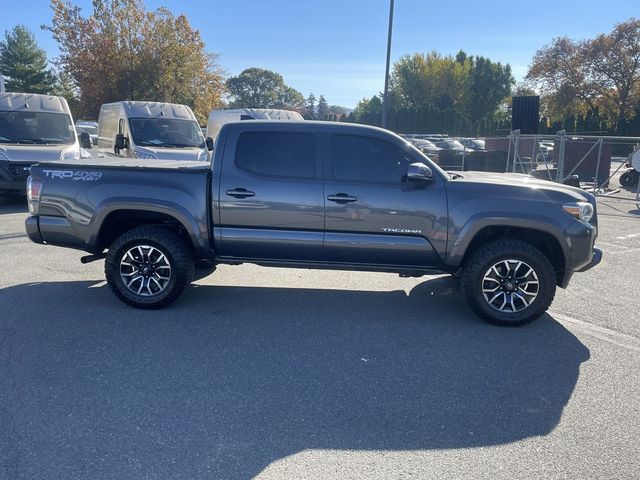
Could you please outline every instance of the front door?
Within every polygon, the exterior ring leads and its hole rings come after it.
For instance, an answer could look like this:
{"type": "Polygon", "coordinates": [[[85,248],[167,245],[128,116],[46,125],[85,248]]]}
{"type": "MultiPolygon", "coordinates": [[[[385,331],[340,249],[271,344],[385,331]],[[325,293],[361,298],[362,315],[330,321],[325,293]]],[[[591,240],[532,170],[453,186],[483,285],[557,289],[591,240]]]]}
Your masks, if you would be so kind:
{"type": "Polygon", "coordinates": [[[316,148],[316,134],[307,130],[303,131],[274,129],[268,131],[263,128],[252,131],[245,128],[230,132],[225,143],[223,157],[224,167],[216,170],[221,172],[219,199],[219,229],[214,236],[217,240],[216,249],[219,256],[230,258],[273,260],[313,260],[321,250],[324,224],[324,202],[320,163],[317,159],[316,148]]]}
{"type": "Polygon", "coordinates": [[[356,263],[375,265],[432,267],[440,264],[440,254],[446,250],[447,219],[446,182],[435,173],[429,184],[419,185],[407,182],[406,175],[409,164],[427,161],[407,146],[374,136],[352,135],[332,133],[325,137],[327,154],[325,165],[325,236],[324,245],[325,255],[333,262],[356,263]]]}

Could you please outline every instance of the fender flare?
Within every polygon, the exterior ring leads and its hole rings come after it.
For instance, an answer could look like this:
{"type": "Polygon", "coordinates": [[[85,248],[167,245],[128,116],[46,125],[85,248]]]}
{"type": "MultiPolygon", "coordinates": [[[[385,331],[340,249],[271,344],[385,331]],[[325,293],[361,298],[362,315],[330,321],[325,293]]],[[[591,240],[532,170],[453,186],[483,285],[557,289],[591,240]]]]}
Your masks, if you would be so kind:
{"type": "Polygon", "coordinates": [[[569,258],[569,246],[565,237],[562,233],[562,228],[550,222],[548,217],[538,216],[523,218],[513,214],[501,212],[491,212],[478,214],[470,217],[460,230],[445,259],[445,263],[453,267],[459,267],[471,243],[478,233],[485,228],[490,227],[511,227],[529,230],[536,230],[551,235],[558,243],[561,246],[566,263],[569,258]]]}
{"type": "Polygon", "coordinates": [[[97,206],[89,225],[89,232],[86,243],[88,251],[95,251],[105,219],[111,214],[118,211],[137,211],[159,213],[172,217],[179,222],[188,234],[197,255],[207,257],[212,256],[208,240],[208,228],[206,219],[196,219],[183,207],[176,203],[157,200],[150,204],[148,200],[142,200],[134,198],[116,198],[105,202],[97,206]]]}

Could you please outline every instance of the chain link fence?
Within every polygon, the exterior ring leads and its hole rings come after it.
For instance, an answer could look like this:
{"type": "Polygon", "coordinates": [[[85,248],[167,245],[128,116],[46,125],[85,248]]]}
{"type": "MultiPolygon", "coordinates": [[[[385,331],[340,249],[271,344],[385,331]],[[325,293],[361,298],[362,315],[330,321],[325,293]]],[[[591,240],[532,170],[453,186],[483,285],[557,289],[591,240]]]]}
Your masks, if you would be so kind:
{"type": "Polygon", "coordinates": [[[631,166],[633,153],[640,151],[640,137],[578,136],[561,131],[554,135],[527,135],[514,131],[507,137],[485,137],[485,150],[466,149],[456,152],[440,151],[437,161],[444,169],[451,170],[521,173],[537,178],[570,185],[582,188],[600,196],[634,202],[640,212],[640,172],[631,166]]]}

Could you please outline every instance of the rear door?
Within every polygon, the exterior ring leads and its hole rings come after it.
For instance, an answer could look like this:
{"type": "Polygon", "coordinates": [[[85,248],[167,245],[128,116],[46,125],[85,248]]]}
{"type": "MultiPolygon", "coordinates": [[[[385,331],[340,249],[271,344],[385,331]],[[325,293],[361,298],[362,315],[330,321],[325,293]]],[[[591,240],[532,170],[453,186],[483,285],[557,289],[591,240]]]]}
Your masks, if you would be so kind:
{"type": "Polygon", "coordinates": [[[320,163],[318,159],[316,133],[307,129],[257,128],[253,130],[249,127],[231,130],[224,144],[223,165],[216,171],[220,171],[219,212],[219,228],[214,237],[218,239],[217,251],[220,256],[248,259],[277,260],[313,260],[321,249],[324,225],[324,199],[320,163]]]}
{"type": "Polygon", "coordinates": [[[384,265],[431,267],[440,265],[441,258],[438,252],[444,252],[446,248],[447,222],[447,205],[445,181],[435,172],[432,181],[424,186],[406,182],[406,175],[409,164],[428,161],[408,146],[383,137],[369,136],[360,132],[348,134],[334,132],[326,136],[325,196],[326,226],[324,249],[327,259],[336,262],[384,265]]]}

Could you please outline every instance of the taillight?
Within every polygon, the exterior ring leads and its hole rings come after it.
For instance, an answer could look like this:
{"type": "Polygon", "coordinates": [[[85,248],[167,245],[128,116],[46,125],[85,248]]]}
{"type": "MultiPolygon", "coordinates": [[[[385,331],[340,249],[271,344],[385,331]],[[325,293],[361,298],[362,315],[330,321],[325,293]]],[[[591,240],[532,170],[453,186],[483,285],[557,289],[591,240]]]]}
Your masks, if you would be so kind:
{"type": "Polygon", "coordinates": [[[27,182],[27,196],[28,202],[29,212],[33,215],[37,214],[38,207],[43,184],[41,181],[29,175],[27,182]]]}

